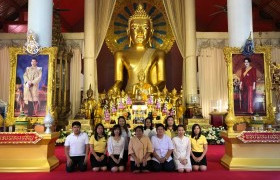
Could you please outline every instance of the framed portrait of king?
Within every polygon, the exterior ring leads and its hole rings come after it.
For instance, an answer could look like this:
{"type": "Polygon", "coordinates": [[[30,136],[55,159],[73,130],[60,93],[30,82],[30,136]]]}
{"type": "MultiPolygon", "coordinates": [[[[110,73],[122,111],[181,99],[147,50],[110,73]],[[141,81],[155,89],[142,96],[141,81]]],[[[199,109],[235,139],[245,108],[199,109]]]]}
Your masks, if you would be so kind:
{"type": "Polygon", "coordinates": [[[31,55],[26,53],[24,48],[15,48],[11,47],[13,48],[9,48],[10,60],[10,68],[11,66],[10,77],[9,104],[8,107],[6,125],[13,125],[18,117],[25,117],[32,123],[42,123],[45,116],[48,111],[53,112],[54,109],[53,104],[53,100],[55,80],[55,75],[54,71],[55,67],[55,61],[57,52],[57,48],[54,47],[41,49],[40,53],[35,55],[31,55]]]}
{"type": "Polygon", "coordinates": [[[270,65],[271,57],[271,51],[270,47],[261,46],[255,48],[255,53],[249,56],[244,56],[241,52],[240,48],[225,47],[224,51],[228,72],[228,86],[229,108],[229,113],[233,114],[236,120],[236,123],[243,122],[250,122],[252,116],[257,116],[262,117],[265,123],[269,123],[273,121],[273,115],[271,87],[270,65]]]}

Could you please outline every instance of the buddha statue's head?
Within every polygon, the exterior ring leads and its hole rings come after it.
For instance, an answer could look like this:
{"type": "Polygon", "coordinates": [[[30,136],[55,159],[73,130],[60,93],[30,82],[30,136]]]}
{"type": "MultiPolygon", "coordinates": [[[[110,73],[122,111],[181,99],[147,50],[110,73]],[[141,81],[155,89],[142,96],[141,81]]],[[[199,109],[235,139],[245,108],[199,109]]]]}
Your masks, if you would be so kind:
{"type": "Polygon", "coordinates": [[[177,94],[177,90],[174,88],[171,93],[174,98],[177,94]]]}
{"type": "Polygon", "coordinates": [[[93,91],[91,87],[91,85],[90,83],[89,89],[87,91],[87,98],[91,98],[93,95],[93,91]]]}
{"type": "Polygon", "coordinates": [[[149,44],[151,47],[151,39],[153,34],[154,28],[153,30],[153,25],[151,17],[146,13],[141,4],[139,4],[134,14],[129,18],[128,23],[127,33],[129,37],[129,46],[131,46],[131,44],[140,45],[144,45],[149,44]]]}

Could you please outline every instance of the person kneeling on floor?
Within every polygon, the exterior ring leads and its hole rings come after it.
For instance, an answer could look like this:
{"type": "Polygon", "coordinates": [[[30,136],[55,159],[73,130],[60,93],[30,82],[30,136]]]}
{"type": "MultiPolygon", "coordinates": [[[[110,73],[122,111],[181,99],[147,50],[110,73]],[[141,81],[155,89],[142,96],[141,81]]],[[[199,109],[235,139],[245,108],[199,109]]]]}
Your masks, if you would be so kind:
{"type": "Polygon", "coordinates": [[[174,147],[170,137],[166,135],[165,134],[164,125],[162,124],[157,124],[156,128],[157,134],[157,135],[152,137],[151,141],[154,148],[153,156],[152,161],[152,169],[157,172],[162,171],[174,171],[175,167],[175,165],[171,155],[173,151],[174,147]]]}
{"type": "Polygon", "coordinates": [[[81,127],[81,123],[77,121],[76,121],[72,123],[72,132],[71,134],[67,136],[64,146],[65,146],[65,154],[67,159],[66,170],[68,172],[73,172],[78,165],[80,171],[82,171],[82,172],[87,170],[87,163],[89,148],[89,142],[88,135],[85,133],[80,131],[81,127]]]}

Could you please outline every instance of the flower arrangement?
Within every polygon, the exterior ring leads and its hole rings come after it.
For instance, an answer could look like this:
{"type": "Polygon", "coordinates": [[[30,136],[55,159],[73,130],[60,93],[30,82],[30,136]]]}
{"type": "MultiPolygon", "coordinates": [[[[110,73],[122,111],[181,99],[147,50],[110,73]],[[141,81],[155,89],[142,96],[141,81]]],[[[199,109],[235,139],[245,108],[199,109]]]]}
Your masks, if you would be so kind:
{"type": "Polygon", "coordinates": [[[59,137],[56,141],[56,144],[63,144],[64,143],[67,136],[68,134],[66,130],[65,132],[62,128],[59,132],[60,132],[60,136],[59,137]]]}
{"type": "Polygon", "coordinates": [[[107,136],[107,137],[111,136],[111,130],[112,129],[109,128],[105,129],[105,133],[107,136]]]}
{"type": "MultiPolygon", "coordinates": [[[[59,137],[56,141],[56,144],[62,144],[60,145],[64,144],[65,141],[67,136],[72,132],[70,131],[65,131],[62,129],[58,132],[60,132],[60,136],[59,137]]],[[[89,137],[90,138],[93,132],[92,130],[83,130],[81,131],[87,133],[87,134],[89,137]]]]}
{"type": "Polygon", "coordinates": [[[202,131],[202,133],[206,138],[208,142],[208,144],[216,144],[220,145],[224,144],[225,141],[224,140],[220,135],[220,132],[225,130],[224,127],[220,126],[221,127],[212,127],[207,130],[209,131],[202,131]]]}

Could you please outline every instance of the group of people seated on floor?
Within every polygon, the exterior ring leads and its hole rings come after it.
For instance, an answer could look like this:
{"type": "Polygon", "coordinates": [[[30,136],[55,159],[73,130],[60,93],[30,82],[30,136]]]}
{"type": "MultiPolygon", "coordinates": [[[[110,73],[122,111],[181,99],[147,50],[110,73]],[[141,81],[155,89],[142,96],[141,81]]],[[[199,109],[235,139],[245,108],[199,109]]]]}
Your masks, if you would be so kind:
{"type": "Polygon", "coordinates": [[[121,172],[125,170],[128,159],[130,156],[130,170],[135,173],[140,172],[146,172],[153,171],[157,172],[162,171],[166,171],[170,172],[176,170],[180,172],[203,171],[207,171],[207,162],[206,158],[207,146],[207,140],[201,133],[201,127],[197,124],[193,124],[190,138],[185,136],[185,130],[183,125],[176,126],[173,116],[166,117],[165,124],[157,124],[155,128],[153,126],[152,119],[148,117],[145,120],[144,126],[138,126],[134,128],[135,136],[132,137],[130,131],[127,126],[125,118],[121,115],[118,119],[118,124],[113,126],[110,137],[107,137],[103,124],[97,124],[95,127],[94,133],[89,139],[87,134],[80,131],[82,125],[77,121],[72,123],[72,132],[66,139],[65,144],[65,154],[67,159],[66,170],[68,172],[73,172],[78,167],[80,171],[87,171],[87,165],[88,157],[90,154],[90,161],[93,171],[107,171],[108,167],[113,172],[121,172]]]}

